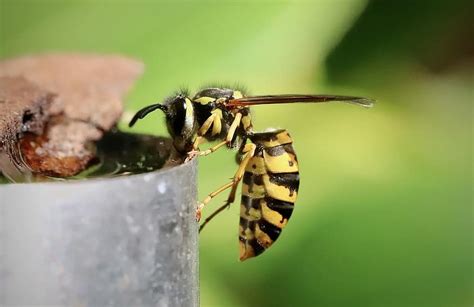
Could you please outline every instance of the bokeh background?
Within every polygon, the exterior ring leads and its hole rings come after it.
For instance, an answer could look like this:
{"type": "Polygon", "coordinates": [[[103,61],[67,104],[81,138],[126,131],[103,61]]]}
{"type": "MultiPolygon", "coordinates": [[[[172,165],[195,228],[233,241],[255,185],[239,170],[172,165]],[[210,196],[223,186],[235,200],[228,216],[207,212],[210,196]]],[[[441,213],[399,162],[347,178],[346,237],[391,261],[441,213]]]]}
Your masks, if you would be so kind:
{"type": "MultiPolygon", "coordinates": [[[[206,84],[244,84],[251,94],[306,93],[332,93],[367,96],[378,99],[376,107],[368,110],[351,105],[337,104],[264,106],[254,108],[256,128],[285,127],[293,134],[301,168],[300,196],[289,224],[273,247],[259,257],[242,263],[238,262],[238,205],[223,213],[201,235],[201,306],[473,306],[472,164],[474,41],[472,22],[473,1],[378,1],[356,0],[282,1],[168,1],[48,1],[0,0],[0,58],[30,53],[56,51],[76,51],[124,54],[143,60],[147,70],[128,98],[127,109],[132,112],[147,104],[158,101],[183,86],[194,90],[206,84]]],[[[235,172],[234,153],[223,150],[200,160],[199,193],[201,198],[227,180],[235,172]]],[[[138,124],[133,131],[158,134],[166,134],[161,115],[157,113],[138,124]]],[[[208,213],[223,201],[224,195],[208,207],[208,213]]]]}

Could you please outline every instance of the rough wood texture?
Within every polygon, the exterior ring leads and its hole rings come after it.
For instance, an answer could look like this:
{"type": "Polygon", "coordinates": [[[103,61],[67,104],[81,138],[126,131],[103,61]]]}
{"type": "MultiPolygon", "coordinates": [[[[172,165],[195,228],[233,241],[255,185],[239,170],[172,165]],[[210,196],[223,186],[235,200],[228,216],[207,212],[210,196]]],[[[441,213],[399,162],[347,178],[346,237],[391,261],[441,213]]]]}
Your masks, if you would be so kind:
{"type": "Polygon", "coordinates": [[[22,77],[25,83],[30,84],[30,88],[22,87],[8,83],[1,86],[10,95],[17,95],[22,99],[18,110],[7,109],[0,113],[0,123],[3,123],[2,117],[8,119],[8,130],[0,124],[0,133],[5,138],[13,139],[21,132],[31,131],[37,135],[28,135],[21,143],[22,152],[31,169],[35,172],[64,177],[76,174],[85,168],[94,157],[94,153],[89,146],[91,142],[99,140],[105,131],[109,130],[118,122],[123,110],[123,97],[143,70],[142,63],[122,56],[108,55],[74,54],[51,54],[27,56],[0,61],[0,76],[22,77]],[[39,129],[26,129],[21,120],[25,113],[27,117],[33,117],[38,128],[42,128],[49,115],[53,116],[44,133],[39,129]],[[41,98],[46,92],[55,93],[55,99],[41,98]],[[37,106],[49,103],[48,111],[44,114],[44,109],[37,106]],[[18,118],[14,122],[11,118],[18,118]]]}
{"type": "Polygon", "coordinates": [[[42,133],[43,129],[44,123],[48,118],[51,103],[53,99],[53,95],[34,84],[21,77],[0,77],[0,147],[7,141],[15,142],[18,134],[29,131],[35,133],[42,133]]]}
{"type": "Polygon", "coordinates": [[[122,101],[123,97],[143,71],[143,64],[135,60],[121,56],[111,55],[73,54],[51,54],[27,56],[4,60],[0,62],[0,76],[23,76],[41,87],[58,95],[58,99],[54,105],[54,112],[59,113],[63,112],[66,117],[89,122],[106,130],[110,129],[118,120],[123,110],[122,101]]]}
{"type": "Polygon", "coordinates": [[[65,177],[72,176],[85,169],[95,156],[94,147],[89,145],[92,140],[99,140],[103,133],[85,122],[64,121],[48,125],[44,134],[40,135],[29,133],[23,136],[20,141],[20,146],[23,157],[25,161],[35,172],[43,175],[65,177]]]}

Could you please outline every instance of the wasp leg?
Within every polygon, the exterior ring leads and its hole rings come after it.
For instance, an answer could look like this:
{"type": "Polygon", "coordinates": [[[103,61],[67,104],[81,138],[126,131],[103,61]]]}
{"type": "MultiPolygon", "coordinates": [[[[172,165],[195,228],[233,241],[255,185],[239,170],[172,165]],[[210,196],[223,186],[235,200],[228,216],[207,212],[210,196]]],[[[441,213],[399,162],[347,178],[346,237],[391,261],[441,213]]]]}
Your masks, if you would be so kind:
{"type": "Polygon", "coordinates": [[[208,217],[205,220],[201,225],[199,231],[200,233],[205,226],[211,220],[220,212],[224,210],[224,208],[229,207],[234,201],[237,188],[245,172],[245,168],[250,160],[255,154],[256,146],[255,144],[250,143],[245,145],[242,151],[245,155],[240,164],[231,182],[218,189],[218,193],[211,197],[210,197],[212,193],[207,197],[198,209],[199,215],[200,216],[202,209],[212,198],[219,193],[230,187],[232,187],[232,189],[227,200],[224,205],[220,207],[216,210],[208,217]],[[221,188],[226,187],[225,189],[221,188]]]}
{"type": "Polygon", "coordinates": [[[227,208],[231,205],[230,204],[226,202],[226,203],[213,212],[210,216],[208,216],[200,226],[199,229],[199,231],[200,233],[205,226],[208,223],[217,215],[226,208],[227,208]]]}
{"type": "Polygon", "coordinates": [[[200,144],[204,143],[206,141],[204,137],[199,135],[198,135],[194,141],[192,146],[192,150],[187,153],[187,158],[186,156],[185,162],[191,161],[193,158],[197,156],[199,152],[198,148],[200,144]]]}
{"type": "Polygon", "coordinates": [[[242,115],[241,113],[237,113],[230,127],[226,137],[226,140],[229,144],[231,142],[234,136],[236,130],[240,123],[241,123],[242,115]]]}
{"type": "Polygon", "coordinates": [[[237,113],[232,123],[226,136],[226,140],[219,143],[206,150],[202,151],[200,151],[196,154],[199,156],[206,156],[214,152],[221,147],[230,143],[232,140],[235,134],[235,132],[240,123],[242,118],[242,114],[241,113],[237,113]]]}
{"type": "Polygon", "coordinates": [[[197,150],[199,146],[203,140],[203,135],[205,135],[210,128],[215,119],[217,115],[217,114],[214,113],[209,116],[200,128],[197,133],[198,137],[196,139],[193,144],[193,150],[197,150]]]}
{"type": "Polygon", "coordinates": [[[198,206],[197,210],[196,211],[196,217],[197,221],[200,221],[201,217],[202,210],[204,207],[206,205],[216,196],[227,189],[233,186],[234,182],[232,181],[222,186],[215,191],[209,194],[208,195],[198,206]]]}
{"type": "Polygon", "coordinates": [[[245,169],[247,165],[251,158],[253,158],[255,153],[256,148],[256,144],[250,143],[245,145],[241,152],[245,154],[245,155],[240,164],[238,169],[235,174],[233,180],[233,181],[237,183],[233,186],[231,191],[227,200],[227,203],[230,204],[234,202],[235,198],[236,191],[238,186],[238,184],[242,178],[245,172],[245,169]]]}
{"type": "Polygon", "coordinates": [[[196,154],[198,156],[206,156],[214,152],[221,147],[227,144],[227,141],[222,141],[206,150],[202,151],[197,151],[196,154]]]}
{"type": "Polygon", "coordinates": [[[198,150],[199,146],[200,145],[204,143],[205,142],[205,138],[202,136],[198,135],[193,143],[193,150],[198,150]]]}
{"type": "Polygon", "coordinates": [[[198,156],[200,152],[198,148],[200,144],[204,143],[205,139],[203,136],[205,135],[210,128],[214,121],[215,121],[217,114],[213,113],[206,120],[203,124],[198,131],[197,136],[193,143],[192,150],[189,152],[185,162],[187,162],[191,160],[196,156],[198,156]]]}

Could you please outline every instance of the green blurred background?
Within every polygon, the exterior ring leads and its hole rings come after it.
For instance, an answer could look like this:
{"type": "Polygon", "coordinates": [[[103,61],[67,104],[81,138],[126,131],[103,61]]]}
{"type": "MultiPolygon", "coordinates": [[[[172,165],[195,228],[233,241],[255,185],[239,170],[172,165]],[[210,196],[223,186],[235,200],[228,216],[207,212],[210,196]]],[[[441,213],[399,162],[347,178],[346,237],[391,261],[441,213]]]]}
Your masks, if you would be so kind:
{"type": "MultiPolygon", "coordinates": [[[[192,90],[210,83],[244,84],[252,94],[305,93],[332,93],[368,96],[378,100],[377,106],[370,110],[344,104],[267,106],[254,108],[256,129],[285,126],[293,135],[301,169],[300,195],[290,222],[274,246],[261,256],[242,263],[238,263],[238,205],[223,213],[201,235],[201,306],[473,306],[472,165],[474,38],[472,22],[473,1],[367,1],[363,0],[158,2],[154,1],[34,1],[0,0],[0,58],[47,51],[79,51],[126,54],[144,61],[147,71],[128,97],[127,108],[130,112],[161,99],[184,85],[192,90]]],[[[201,198],[227,180],[235,172],[234,153],[223,150],[200,160],[199,193],[201,198]]],[[[139,123],[134,131],[166,134],[160,113],[139,123]]],[[[207,214],[224,200],[224,195],[208,207],[207,214]]]]}

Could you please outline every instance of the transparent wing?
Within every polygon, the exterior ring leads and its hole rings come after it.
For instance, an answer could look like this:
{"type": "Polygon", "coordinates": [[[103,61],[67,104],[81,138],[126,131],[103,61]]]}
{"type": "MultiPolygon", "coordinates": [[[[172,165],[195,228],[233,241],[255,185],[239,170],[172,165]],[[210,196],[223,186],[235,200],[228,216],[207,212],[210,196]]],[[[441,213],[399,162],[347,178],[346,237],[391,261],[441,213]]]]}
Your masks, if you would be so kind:
{"type": "Polygon", "coordinates": [[[338,102],[343,102],[347,103],[356,104],[365,107],[371,107],[375,104],[375,100],[368,98],[351,96],[331,95],[307,95],[292,94],[288,95],[269,95],[257,96],[245,97],[228,101],[227,106],[246,106],[266,104],[296,103],[315,103],[338,102]]]}

